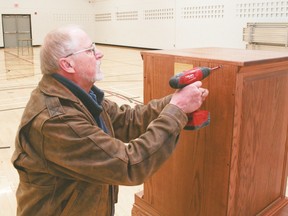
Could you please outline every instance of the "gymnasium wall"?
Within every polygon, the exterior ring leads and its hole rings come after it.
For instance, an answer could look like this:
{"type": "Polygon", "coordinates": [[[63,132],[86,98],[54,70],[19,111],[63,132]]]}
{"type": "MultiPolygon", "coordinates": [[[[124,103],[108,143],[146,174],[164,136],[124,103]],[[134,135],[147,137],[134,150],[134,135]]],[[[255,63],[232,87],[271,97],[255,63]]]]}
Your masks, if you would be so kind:
{"type": "MultiPolygon", "coordinates": [[[[48,31],[58,26],[72,23],[81,25],[90,35],[95,42],[99,43],[126,46],[151,48],[162,49],[196,47],[213,46],[222,47],[245,48],[246,44],[243,40],[243,30],[249,22],[284,22],[288,20],[288,0],[75,0],[71,1],[67,0],[50,0],[44,3],[45,1],[25,0],[12,1],[9,0],[0,2],[0,14],[31,14],[31,20],[33,45],[41,45],[44,37],[48,31]]],[[[3,40],[2,19],[0,25],[1,32],[0,37],[0,47],[3,47],[3,40]]]]}

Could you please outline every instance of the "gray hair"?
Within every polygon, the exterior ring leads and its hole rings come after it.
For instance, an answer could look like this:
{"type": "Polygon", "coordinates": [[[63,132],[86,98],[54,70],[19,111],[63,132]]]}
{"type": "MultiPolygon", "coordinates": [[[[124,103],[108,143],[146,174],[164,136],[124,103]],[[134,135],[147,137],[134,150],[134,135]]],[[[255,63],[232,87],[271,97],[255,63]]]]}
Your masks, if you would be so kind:
{"type": "Polygon", "coordinates": [[[75,30],[79,30],[83,31],[79,26],[71,25],[72,26],[61,27],[54,30],[48,33],[45,38],[44,41],[43,45],[41,46],[40,57],[40,62],[42,74],[51,74],[56,72],[60,69],[59,67],[58,60],[66,56],[74,51],[76,45],[76,41],[73,40],[73,33],[75,30]]]}

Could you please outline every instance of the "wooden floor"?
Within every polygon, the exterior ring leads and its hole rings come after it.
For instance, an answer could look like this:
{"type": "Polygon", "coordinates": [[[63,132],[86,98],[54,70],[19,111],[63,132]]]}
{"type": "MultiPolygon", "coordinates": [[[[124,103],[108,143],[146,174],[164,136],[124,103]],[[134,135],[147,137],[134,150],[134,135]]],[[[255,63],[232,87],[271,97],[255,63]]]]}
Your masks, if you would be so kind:
{"type": "MultiPolygon", "coordinates": [[[[12,216],[16,214],[16,206],[15,193],[18,182],[18,176],[16,171],[10,162],[11,154],[14,148],[14,140],[17,129],[23,110],[31,92],[36,86],[41,77],[39,58],[40,47],[33,48],[13,49],[0,49],[0,143],[0,216],[12,216]]],[[[120,104],[126,103],[132,105],[143,102],[143,66],[139,49],[99,45],[98,48],[104,52],[104,57],[102,61],[102,69],[105,75],[105,80],[96,83],[97,86],[105,91],[106,96],[120,104]]],[[[142,185],[133,187],[120,187],[119,202],[116,206],[116,216],[127,216],[131,215],[131,210],[134,200],[134,193],[138,192],[142,190],[142,185]]]]}

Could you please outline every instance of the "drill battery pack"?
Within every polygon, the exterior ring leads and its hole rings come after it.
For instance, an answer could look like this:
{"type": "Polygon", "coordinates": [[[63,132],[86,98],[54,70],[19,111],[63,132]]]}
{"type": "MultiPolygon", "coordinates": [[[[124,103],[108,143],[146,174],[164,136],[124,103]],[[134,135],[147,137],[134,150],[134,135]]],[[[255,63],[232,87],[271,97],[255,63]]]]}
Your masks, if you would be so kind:
{"type": "Polygon", "coordinates": [[[198,110],[191,113],[187,114],[188,120],[188,122],[184,128],[186,130],[197,130],[202,128],[210,124],[210,113],[208,111],[204,110],[198,110]]]}

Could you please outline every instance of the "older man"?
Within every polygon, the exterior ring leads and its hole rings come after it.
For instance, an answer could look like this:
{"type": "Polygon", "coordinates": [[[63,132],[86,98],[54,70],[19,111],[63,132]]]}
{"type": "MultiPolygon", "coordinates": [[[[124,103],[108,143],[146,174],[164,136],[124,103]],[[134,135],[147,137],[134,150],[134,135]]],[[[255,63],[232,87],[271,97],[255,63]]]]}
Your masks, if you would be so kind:
{"type": "Polygon", "coordinates": [[[201,82],[194,83],[160,100],[154,100],[146,105],[137,105],[133,108],[124,105],[120,107],[115,103],[105,98],[103,92],[94,85],[95,81],[101,78],[100,62],[103,55],[95,46],[90,38],[81,28],[74,26],[68,26],[54,30],[47,35],[41,50],[41,68],[43,76],[37,87],[33,92],[24,112],[16,139],[16,148],[12,158],[13,163],[19,174],[20,181],[16,196],[18,204],[17,214],[25,216],[48,215],[54,216],[61,215],[109,216],[114,215],[114,204],[117,200],[118,185],[138,185],[155,172],[164,163],[174,150],[180,132],[187,122],[186,113],[190,113],[198,109],[208,94],[206,89],[201,88],[201,82]]]}

